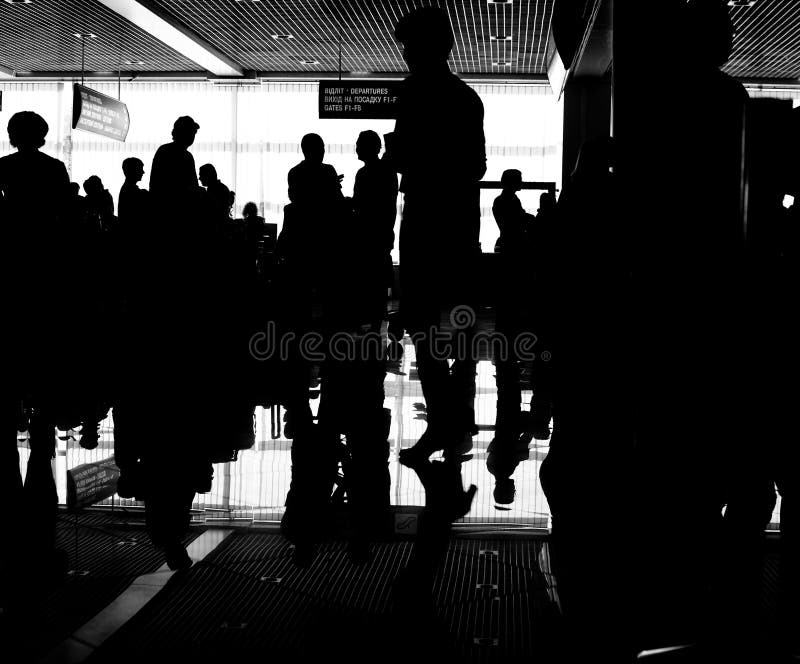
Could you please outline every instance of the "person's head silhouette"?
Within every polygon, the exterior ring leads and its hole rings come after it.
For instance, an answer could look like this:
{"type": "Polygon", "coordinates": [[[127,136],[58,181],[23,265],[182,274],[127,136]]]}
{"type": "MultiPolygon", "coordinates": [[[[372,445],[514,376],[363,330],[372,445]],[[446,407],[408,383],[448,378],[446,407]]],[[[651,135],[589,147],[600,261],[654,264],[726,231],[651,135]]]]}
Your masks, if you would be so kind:
{"type": "Polygon", "coordinates": [[[256,217],[258,216],[258,208],[255,202],[249,202],[244,205],[243,211],[243,217],[247,219],[247,218],[256,217]]]}
{"type": "Polygon", "coordinates": [[[519,191],[522,187],[522,173],[517,169],[506,169],[501,176],[501,185],[504,191],[509,191],[514,192],[519,191]]]}
{"type": "Polygon", "coordinates": [[[686,52],[693,61],[707,66],[720,67],[726,63],[730,57],[733,49],[734,29],[726,0],[688,0],[686,7],[686,12],[688,23],[689,48],[686,52]]]}
{"type": "Polygon", "coordinates": [[[377,159],[381,149],[381,141],[379,136],[374,130],[365,130],[360,133],[356,143],[356,152],[358,159],[366,163],[377,159]]]}
{"type": "Polygon", "coordinates": [[[215,167],[209,163],[201,166],[199,170],[199,178],[202,185],[206,187],[214,183],[218,180],[218,176],[215,167]]]}
{"type": "Polygon", "coordinates": [[[88,196],[92,197],[102,193],[104,189],[101,179],[96,175],[92,175],[84,181],[83,186],[84,190],[88,196]]]}
{"type": "Polygon", "coordinates": [[[80,197],[80,184],[76,182],[70,182],[70,189],[72,196],[76,198],[80,197]]]}
{"type": "Polygon", "coordinates": [[[143,163],[140,159],[133,157],[125,159],[122,163],[122,168],[126,181],[137,183],[142,179],[144,172],[144,167],[143,163]]]}
{"type": "Polygon", "coordinates": [[[22,151],[37,150],[45,144],[45,139],[49,129],[47,122],[37,113],[30,111],[23,111],[14,114],[10,119],[7,127],[10,144],[18,150],[22,151]]]}
{"type": "Polygon", "coordinates": [[[322,163],[325,152],[324,140],[318,134],[312,133],[304,135],[301,141],[301,149],[306,161],[314,163],[322,163]]]}
{"type": "Polygon", "coordinates": [[[454,35],[448,14],[442,9],[438,7],[425,7],[412,11],[400,18],[395,29],[395,38],[403,44],[403,57],[411,72],[421,72],[441,69],[446,62],[454,43],[454,35]]]}
{"type": "Polygon", "coordinates": [[[177,144],[187,148],[191,146],[195,140],[196,134],[199,129],[199,125],[189,116],[181,116],[175,121],[172,132],[173,141],[177,144]]]}
{"type": "Polygon", "coordinates": [[[556,203],[555,195],[549,191],[545,191],[540,195],[539,204],[539,211],[542,212],[547,213],[555,209],[556,203]]]}

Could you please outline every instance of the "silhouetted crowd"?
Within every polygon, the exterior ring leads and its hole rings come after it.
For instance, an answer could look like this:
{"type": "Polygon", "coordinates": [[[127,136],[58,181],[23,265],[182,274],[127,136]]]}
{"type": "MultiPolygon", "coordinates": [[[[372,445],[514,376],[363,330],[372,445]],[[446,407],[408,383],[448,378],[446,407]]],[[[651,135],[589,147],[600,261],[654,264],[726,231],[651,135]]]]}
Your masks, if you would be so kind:
{"type": "MultiPolygon", "coordinates": [[[[183,543],[194,496],[211,490],[214,463],[230,461],[253,444],[255,406],[283,406],[286,437],[292,439],[292,475],[282,527],[298,565],[309,565],[330,523],[336,496],[346,492],[350,515],[348,553],[355,564],[370,559],[370,542],[390,535],[389,412],[383,408],[387,350],[409,333],[427,409],[427,430],[399,459],[418,473],[427,495],[425,528],[397,595],[406,604],[428,593],[453,521],[468,513],[475,488],[464,491],[459,463],[476,430],[474,409],[476,361],[474,352],[438,353],[434,339],[447,337],[453,350],[468,348],[480,322],[480,182],[487,170],[482,104],[477,94],[447,68],[454,39],[446,13],[427,7],[404,16],[395,29],[411,73],[402,86],[395,129],[383,139],[370,129],[357,136],[356,153],[363,164],[348,198],[317,134],[302,137],[303,160],[290,170],[282,231],[276,240],[253,202],[245,204],[243,219],[232,218],[235,198],[210,163],[197,170],[190,149],[200,128],[188,115],[176,119],[171,139],[154,154],[147,190],[139,186],[146,172],[140,159],[125,159],[118,205],[97,175],[72,184],[63,163],[41,152],[49,127],[35,112],[17,113],[7,127],[15,152],[0,159],[6,327],[2,504],[25,507],[19,546],[4,554],[42,580],[65,563],[54,542],[57,497],[51,468],[56,428],[81,427],[81,446],[97,447],[99,424],[112,410],[119,496],[144,500],[150,536],[173,570],[192,565],[183,543]],[[394,224],[399,191],[404,194],[400,237],[400,312],[390,322],[386,296],[393,283],[394,224]],[[15,428],[29,428],[31,453],[23,487],[16,448],[15,428]],[[316,417],[308,400],[318,370],[322,386],[316,417]]],[[[583,658],[603,652],[623,662],[663,636],[658,628],[668,623],[689,642],[709,633],[728,644],[745,634],[758,604],[761,545],[779,489],[782,500],[781,613],[786,641],[798,638],[799,557],[798,445],[791,425],[795,396],[797,327],[789,306],[796,282],[799,205],[773,207],[775,232],[754,251],[739,236],[741,126],[748,95],[718,69],[730,53],[700,52],[692,81],[702,115],[674,126],[675,140],[688,147],[680,193],[687,210],[670,228],[652,228],[625,207],[631,192],[621,191],[616,141],[587,140],[562,194],[542,193],[537,214],[527,213],[517,195],[524,183],[520,170],[506,170],[492,209],[500,231],[498,288],[492,297],[496,338],[507,341],[532,332],[537,340],[530,409],[522,409],[522,356],[496,346],[497,418],[488,457],[498,504],[512,502],[521,440],[553,438],[540,474],[553,516],[551,546],[562,611],[576,637],[570,646],[583,658]]],[[[729,19],[710,4],[690,3],[687,11],[706,36],[731,30],[729,19]]],[[[797,178],[781,194],[800,195],[797,178]]]]}

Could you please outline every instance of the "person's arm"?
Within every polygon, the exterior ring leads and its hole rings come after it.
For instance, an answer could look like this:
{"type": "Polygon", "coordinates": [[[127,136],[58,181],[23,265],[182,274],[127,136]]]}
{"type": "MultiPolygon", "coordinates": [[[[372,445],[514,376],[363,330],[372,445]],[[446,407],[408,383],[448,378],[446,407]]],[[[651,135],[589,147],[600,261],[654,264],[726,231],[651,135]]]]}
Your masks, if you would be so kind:
{"type": "Polygon", "coordinates": [[[495,198],[492,208],[493,216],[501,234],[504,232],[505,224],[506,220],[505,215],[505,207],[500,196],[495,198]]]}
{"type": "Polygon", "coordinates": [[[484,123],[484,110],[482,102],[479,97],[475,93],[471,121],[470,132],[468,137],[470,142],[469,149],[467,153],[470,175],[477,182],[481,180],[485,174],[487,166],[486,161],[485,138],[483,123],[484,123]]]}
{"type": "Polygon", "coordinates": [[[407,84],[404,84],[400,90],[397,105],[397,114],[394,131],[384,135],[384,153],[382,160],[394,171],[401,174],[405,172],[406,168],[406,161],[407,157],[404,150],[404,146],[407,139],[407,127],[408,123],[407,110],[409,108],[407,84]]]}
{"type": "Polygon", "coordinates": [[[287,178],[288,190],[288,197],[291,203],[296,203],[299,195],[299,179],[296,171],[296,167],[289,170],[287,178]]]}
{"type": "Polygon", "coordinates": [[[159,190],[161,174],[161,147],[159,147],[154,155],[150,169],[149,188],[150,191],[157,195],[159,190]]]}

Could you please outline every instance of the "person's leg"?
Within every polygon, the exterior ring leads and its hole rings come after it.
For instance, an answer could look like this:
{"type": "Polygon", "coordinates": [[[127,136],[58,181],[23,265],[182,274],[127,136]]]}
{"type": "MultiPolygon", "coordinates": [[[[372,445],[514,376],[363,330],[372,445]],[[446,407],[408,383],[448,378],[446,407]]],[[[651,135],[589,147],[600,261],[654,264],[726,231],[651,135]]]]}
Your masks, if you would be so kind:
{"type": "Polygon", "coordinates": [[[495,424],[496,435],[502,438],[512,437],[516,434],[520,417],[521,403],[521,391],[518,359],[513,352],[513,336],[504,313],[499,311],[497,315],[496,328],[497,337],[493,341],[493,352],[496,378],[497,398],[497,408],[495,424]]]}
{"type": "Polygon", "coordinates": [[[55,525],[58,502],[57,490],[52,468],[52,460],[55,454],[55,419],[50,409],[44,404],[34,404],[30,428],[30,452],[24,484],[25,500],[29,510],[29,522],[31,526],[31,542],[39,551],[52,550],[55,545],[55,525]]]}
{"type": "MultiPolygon", "coordinates": [[[[798,655],[800,648],[800,637],[797,633],[797,626],[800,622],[800,453],[795,442],[788,437],[778,459],[777,484],[781,498],[780,517],[780,595],[779,605],[782,634],[786,648],[798,655]]],[[[786,415],[787,421],[790,416],[787,411],[786,415]]]]}
{"type": "Polygon", "coordinates": [[[140,460],[140,454],[137,447],[136,434],[134,429],[135,419],[131,411],[133,406],[128,399],[121,399],[113,406],[114,436],[114,451],[115,461],[120,473],[118,481],[117,493],[122,497],[127,498],[136,497],[142,490],[142,482],[140,460]]]}
{"type": "Polygon", "coordinates": [[[355,402],[354,416],[349,419],[346,435],[350,459],[346,469],[345,478],[354,521],[355,536],[351,544],[350,551],[355,560],[364,560],[367,554],[367,540],[372,536],[381,536],[386,533],[389,522],[390,495],[389,446],[388,438],[391,416],[389,411],[383,408],[385,367],[384,358],[373,356],[380,351],[363,347],[364,352],[374,355],[353,363],[349,382],[355,402]]]}
{"type": "Polygon", "coordinates": [[[22,482],[17,441],[17,425],[22,407],[21,401],[9,397],[3,400],[0,404],[0,434],[2,441],[0,448],[0,490],[2,498],[2,504],[9,505],[20,505],[22,494],[22,482]]]}
{"type": "Polygon", "coordinates": [[[183,569],[191,566],[191,560],[186,552],[182,542],[190,522],[190,512],[195,493],[194,488],[190,486],[190,478],[185,467],[177,466],[165,461],[159,468],[147,468],[148,488],[145,499],[146,525],[153,545],[163,551],[168,565],[172,569],[183,569]]]}

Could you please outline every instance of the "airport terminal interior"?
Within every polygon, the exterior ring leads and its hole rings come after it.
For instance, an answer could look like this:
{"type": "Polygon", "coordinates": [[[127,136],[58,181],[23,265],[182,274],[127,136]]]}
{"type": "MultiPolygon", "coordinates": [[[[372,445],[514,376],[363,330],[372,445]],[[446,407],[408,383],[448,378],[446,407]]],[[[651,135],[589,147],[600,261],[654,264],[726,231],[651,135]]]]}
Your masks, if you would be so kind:
{"type": "Polygon", "coordinates": [[[4,662],[275,661],[355,660],[493,662],[800,662],[800,469],[796,428],[798,240],[800,177],[800,2],[786,0],[0,0],[0,211],[5,329],[2,465],[3,528],[0,653],[4,662]]]}

